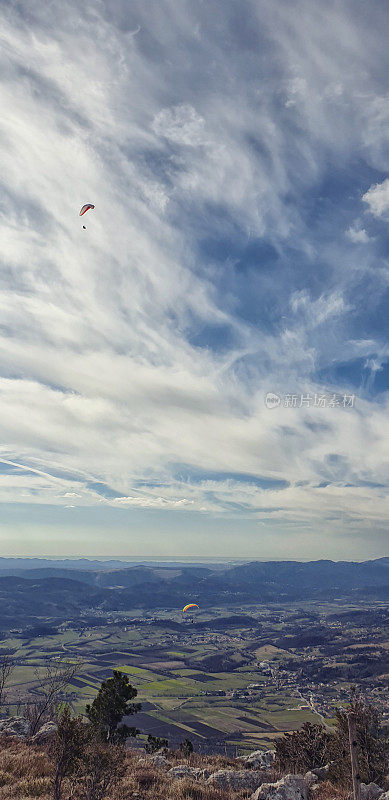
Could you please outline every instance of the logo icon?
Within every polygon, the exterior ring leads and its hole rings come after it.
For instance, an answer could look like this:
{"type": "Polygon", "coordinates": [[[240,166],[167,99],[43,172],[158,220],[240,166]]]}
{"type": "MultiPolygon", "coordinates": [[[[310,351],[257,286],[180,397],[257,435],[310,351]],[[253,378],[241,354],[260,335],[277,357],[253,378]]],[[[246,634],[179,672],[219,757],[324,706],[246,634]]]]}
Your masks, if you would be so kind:
{"type": "Polygon", "coordinates": [[[268,409],[272,409],[277,407],[280,405],[281,399],[278,395],[272,392],[268,392],[265,397],[265,404],[268,409]]]}

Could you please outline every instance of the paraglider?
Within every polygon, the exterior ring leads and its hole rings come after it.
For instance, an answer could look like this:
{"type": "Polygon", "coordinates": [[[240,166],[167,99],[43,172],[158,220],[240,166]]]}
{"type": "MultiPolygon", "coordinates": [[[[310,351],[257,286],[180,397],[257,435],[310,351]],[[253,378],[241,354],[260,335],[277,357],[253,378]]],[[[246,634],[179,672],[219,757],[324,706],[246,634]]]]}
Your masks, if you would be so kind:
{"type": "MultiPolygon", "coordinates": [[[[88,203],[83,205],[79,213],[79,216],[83,216],[88,210],[92,210],[96,207],[92,204],[88,203]]],[[[83,224],[83,229],[86,230],[86,226],[84,225],[83,224]]]]}
{"type": "MultiPolygon", "coordinates": [[[[196,608],[198,609],[199,608],[198,604],[194,603],[190,603],[186,605],[185,605],[183,609],[183,613],[185,614],[185,612],[192,610],[196,608]]],[[[194,621],[193,618],[189,619],[189,620],[193,625],[194,621]]]]}
{"type": "Polygon", "coordinates": [[[92,204],[88,203],[83,205],[79,213],[79,216],[83,216],[88,210],[92,210],[96,207],[92,204]]]}

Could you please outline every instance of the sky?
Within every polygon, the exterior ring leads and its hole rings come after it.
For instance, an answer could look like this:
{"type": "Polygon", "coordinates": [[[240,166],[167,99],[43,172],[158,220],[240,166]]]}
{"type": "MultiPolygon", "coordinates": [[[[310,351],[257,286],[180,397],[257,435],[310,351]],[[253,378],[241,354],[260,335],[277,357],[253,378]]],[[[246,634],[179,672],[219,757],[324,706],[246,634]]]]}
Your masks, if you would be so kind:
{"type": "Polygon", "coordinates": [[[0,551],[2,555],[87,555],[369,559],[387,555],[389,404],[388,287],[388,5],[383,0],[139,0],[1,0],[1,57],[0,472],[0,551]],[[84,202],[96,205],[83,218],[78,213],[84,202]]]}

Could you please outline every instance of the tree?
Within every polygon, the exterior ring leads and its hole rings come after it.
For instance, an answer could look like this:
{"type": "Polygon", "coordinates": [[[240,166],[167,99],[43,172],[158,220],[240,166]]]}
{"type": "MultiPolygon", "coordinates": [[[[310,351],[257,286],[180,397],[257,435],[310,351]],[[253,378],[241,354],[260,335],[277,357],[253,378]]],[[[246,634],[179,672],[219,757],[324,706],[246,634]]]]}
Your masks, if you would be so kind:
{"type": "Polygon", "coordinates": [[[80,796],[86,800],[103,800],[107,796],[111,797],[111,791],[121,780],[125,773],[125,753],[124,748],[117,745],[104,745],[99,741],[92,741],[85,751],[79,765],[78,776],[76,777],[75,784],[80,792],[80,796]]]}
{"type": "Polygon", "coordinates": [[[72,718],[69,706],[65,706],[59,718],[58,727],[51,748],[51,753],[54,763],[54,777],[53,784],[54,800],[61,800],[62,792],[62,787],[64,779],[76,775],[80,765],[86,746],[90,740],[90,726],[84,723],[81,716],[72,718]]]}
{"type": "Polygon", "coordinates": [[[137,691],[129,682],[128,676],[118,671],[113,671],[113,677],[102,683],[98,693],[92,704],[86,706],[86,714],[100,740],[112,743],[122,741],[129,736],[136,736],[139,731],[134,727],[130,727],[125,724],[119,725],[123,717],[135,714],[141,709],[141,703],[134,704],[130,702],[137,696],[137,691]]]}
{"type": "Polygon", "coordinates": [[[336,733],[331,739],[331,745],[330,749],[332,764],[329,776],[336,782],[343,786],[349,786],[351,781],[351,769],[348,730],[348,712],[354,713],[357,747],[357,756],[360,780],[365,783],[375,782],[380,785],[384,779],[387,771],[388,755],[388,744],[383,735],[381,727],[381,714],[376,708],[357,697],[354,690],[350,705],[347,709],[336,709],[336,733]]]}
{"type": "Polygon", "coordinates": [[[330,762],[328,778],[341,787],[349,788],[351,784],[351,767],[348,724],[348,714],[352,712],[355,720],[359,779],[366,784],[373,782],[382,785],[387,771],[388,757],[388,743],[383,736],[381,726],[381,716],[377,709],[357,698],[354,691],[349,708],[336,710],[336,733],[328,733],[322,726],[305,723],[300,730],[286,734],[275,742],[275,748],[277,764],[280,771],[289,771],[295,773],[303,772],[330,762]]]}
{"type": "Polygon", "coordinates": [[[8,654],[1,654],[0,657],[0,710],[1,708],[4,696],[4,691],[15,666],[14,662],[8,654]]]}
{"type": "Polygon", "coordinates": [[[303,773],[315,767],[325,764],[328,760],[328,756],[330,739],[330,735],[322,726],[306,722],[300,730],[285,734],[282,738],[276,740],[275,745],[276,759],[278,767],[281,771],[289,771],[293,773],[303,773]]]}
{"type": "Polygon", "coordinates": [[[103,800],[116,784],[120,781],[124,774],[125,753],[123,748],[113,745],[103,745],[100,739],[96,737],[96,731],[91,724],[85,723],[81,717],[72,717],[68,705],[62,712],[59,719],[57,731],[51,749],[55,769],[53,784],[53,794],[54,800],[61,800],[63,793],[63,788],[66,784],[66,798],[70,787],[72,797],[76,791],[76,797],[80,796],[86,800],[103,800]]]}
{"type": "Polygon", "coordinates": [[[58,661],[48,664],[42,672],[36,669],[35,674],[38,685],[37,689],[38,697],[35,701],[26,705],[24,713],[30,724],[30,735],[32,736],[47,722],[57,719],[60,707],[60,703],[64,701],[64,694],[71,680],[80,669],[80,662],[71,663],[58,661]]]}
{"type": "Polygon", "coordinates": [[[145,746],[146,753],[153,753],[159,750],[163,747],[168,747],[168,740],[160,737],[155,737],[149,734],[147,738],[147,742],[145,746]]]}
{"type": "Polygon", "coordinates": [[[181,742],[179,746],[179,750],[183,755],[183,756],[187,757],[192,753],[193,753],[194,749],[193,745],[190,739],[186,738],[183,742],[181,742]]]}

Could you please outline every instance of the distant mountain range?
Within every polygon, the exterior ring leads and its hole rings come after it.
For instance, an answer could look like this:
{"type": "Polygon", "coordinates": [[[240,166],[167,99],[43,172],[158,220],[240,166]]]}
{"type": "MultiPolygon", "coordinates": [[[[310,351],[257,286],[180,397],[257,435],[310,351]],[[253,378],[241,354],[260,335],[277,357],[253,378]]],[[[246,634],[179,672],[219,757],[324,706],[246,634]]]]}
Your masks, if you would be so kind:
{"type": "Polygon", "coordinates": [[[182,568],[194,566],[209,566],[213,569],[225,569],[229,563],[232,566],[238,563],[246,563],[246,559],[226,559],[219,562],[217,559],[211,559],[208,563],[204,558],[198,561],[176,561],[138,558],[136,559],[109,559],[111,560],[81,558],[82,559],[70,558],[63,559],[41,558],[10,558],[0,557],[0,575],[9,574],[15,574],[27,570],[57,567],[61,569],[79,570],[86,571],[97,571],[111,569],[119,569],[128,568],[136,566],[148,566],[155,567],[159,566],[170,567],[178,567],[182,568]]]}
{"type": "Polygon", "coordinates": [[[187,601],[196,602],[204,609],[222,605],[259,603],[292,602],[306,600],[356,599],[389,599],[389,557],[360,563],[323,560],[303,563],[290,561],[254,562],[232,566],[167,565],[163,564],[152,566],[135,565],[116,568],[98,563],[98,568],[91,568],[92,562],[79,561],[57,562],[45,562],[45,566],[36,567],[34,560],[21,568],[18,560],[9,565],[10,559],[0,560],[0,629],[33,625],[37,620],[58,622],[88,612],[126,611],[138,607],[149,609],[159,608],[180,609],[187,601]]]}

